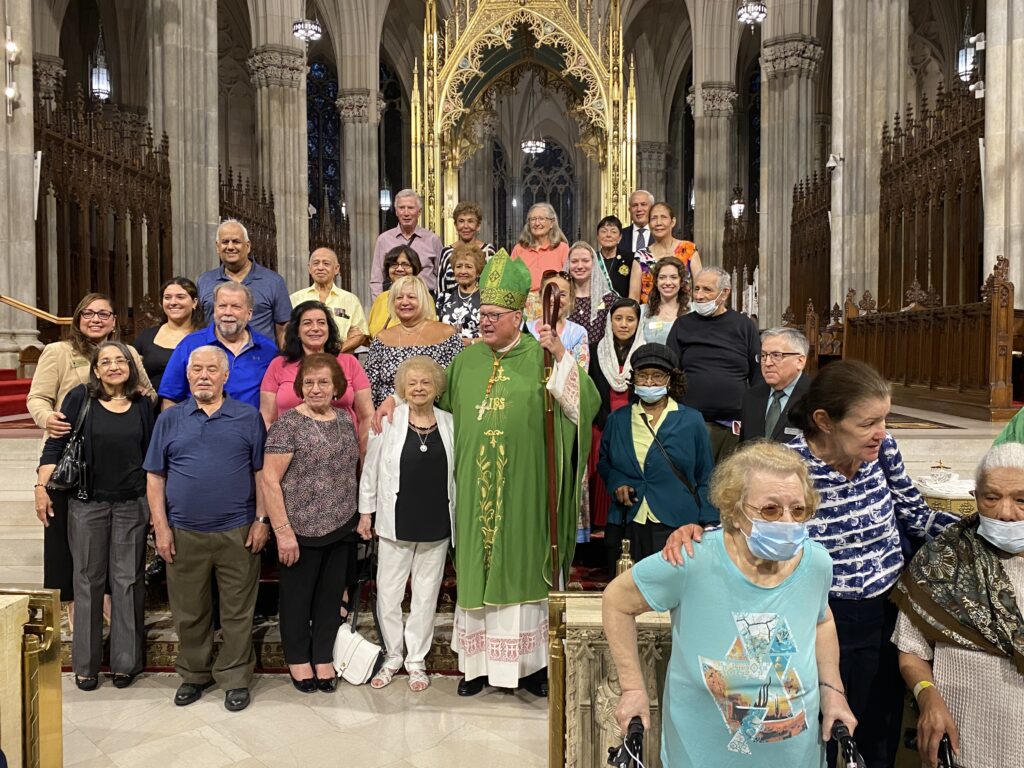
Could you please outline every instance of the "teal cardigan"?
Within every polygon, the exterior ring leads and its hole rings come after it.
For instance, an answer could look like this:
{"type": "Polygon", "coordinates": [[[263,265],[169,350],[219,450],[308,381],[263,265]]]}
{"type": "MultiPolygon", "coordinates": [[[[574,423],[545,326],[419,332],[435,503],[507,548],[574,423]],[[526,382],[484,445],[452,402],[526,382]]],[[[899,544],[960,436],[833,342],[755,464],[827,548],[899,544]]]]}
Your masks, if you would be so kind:
{"type": "Polygon", "coordinates": [[[664,420],[657,429],[657,436],[675,465],[692,483],[703,504],[699,510],[691,494],[675,474],[657,445],[652,444],[641,469],[635,450],[632,429],[632,403],[609,414],[602,436],[598,469],[612,497],[608,518],[608,523],[622,525],[634,518],[642,501],[646,499],[652,513],[664,525],[675,528],[688,524],[706,525],[719,522],[719,514],[708,498],[708,485],[713,468],[708,432],[702,416],[698,411],[678,403],[678,410],[663,414],[664,420]],[[614,498],[614,490],[624,485],[634,488],[636,502],[627,508],[614,498]]]}

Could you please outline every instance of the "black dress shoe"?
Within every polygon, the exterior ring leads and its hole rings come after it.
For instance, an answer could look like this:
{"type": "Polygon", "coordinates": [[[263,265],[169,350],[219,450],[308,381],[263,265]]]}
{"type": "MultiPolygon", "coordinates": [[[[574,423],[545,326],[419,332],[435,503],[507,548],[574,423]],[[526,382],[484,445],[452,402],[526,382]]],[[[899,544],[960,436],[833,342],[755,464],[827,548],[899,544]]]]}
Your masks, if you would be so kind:
{"type": "Polygon", "coordinates": [[[289,673],[289,676],[295,689],[303,693],[314,693],[318,687],[318,681],[316,677],[301,680],[297,679],[289,673]]]}
{"type": "Polygon", "coordinates": [[[487,677],[479,677],[469,680],[464,677],[458,684],[457,692],[459,696],[474,696],[480,693],[483,689],[486,683],[487,677]]]}
{"type": "Polygon", "coordinates": [[[214,681],[210,680],[205,683],[199,684],[185,682],[180,685],[175,693],[174,700],[175,705],[180,706],[186,706],[193,703],[201,698],[202,692],[212,686],[214,681]]]}
{"type": "Polygon", "coordinates": [[[324,679],[316,678],[316,687],[320,692],[331,693],[335,692],[337,685],[337,680],[336,676],[331,678],[324,679]]]}
{"type": "Polygon", "coordinates": [[[225,695],[225,707],[228,711],[237,712],[244,710],[249,705],[251,700],[250,693],[248,688],[229,689],[225,695]]]}
{"type": "Polygon", "coordinates": [[[139,673],[138,672],[130,674],[113,674],[113,685],[115,688],[122,689],[129,687],[136,679],[139,673]]]}
{"type": "Polygon", "coordinates": [[[547,668],[544,668],[534,673],[533,673],[520,681],[521,688],[538,697],[545,698],[548,696],[548,689],[547,668]]]}
{"type": "Polygon", "coordinates": [[[75,674],[75,683],[78,688],[83,691],[91,691],[96,690],[99,684],[99,680],[97,676],[89,677],[81,677],[75,674]]]}

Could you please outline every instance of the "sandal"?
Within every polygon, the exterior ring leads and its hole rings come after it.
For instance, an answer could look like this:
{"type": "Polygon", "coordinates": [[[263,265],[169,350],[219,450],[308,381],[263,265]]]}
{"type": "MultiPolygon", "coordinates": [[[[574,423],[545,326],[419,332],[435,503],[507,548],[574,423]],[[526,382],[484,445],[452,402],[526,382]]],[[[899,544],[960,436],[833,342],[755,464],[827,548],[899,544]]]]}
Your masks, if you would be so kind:
{"type": "Polygon", "coordinates": [[[424,669],[412,669],[407,671],[409,678],[408,684],[411,691],[416,692],[421,692],[429,688],[430,682],[429,678],[424,669]]]}
{"type": "Polygon", "coordinates": [[[370,686],[375,689],[380,689],[385,687],[391,683],[393,678],[399,670],[393,669],[383,665],[378,672],[373,677],[370,682],[370,686]]]}

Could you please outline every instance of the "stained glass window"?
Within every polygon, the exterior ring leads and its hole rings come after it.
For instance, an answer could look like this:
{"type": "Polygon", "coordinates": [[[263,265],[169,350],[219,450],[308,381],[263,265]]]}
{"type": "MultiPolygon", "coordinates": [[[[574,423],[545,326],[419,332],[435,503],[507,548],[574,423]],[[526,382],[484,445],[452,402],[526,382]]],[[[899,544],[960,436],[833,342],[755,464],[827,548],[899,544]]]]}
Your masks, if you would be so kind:
{"type": "Polygon", "coordinates": [[[337,75],[332,66],[322,59],[315,59],[310,65],[307,80],[308,183],[310,203],[320,212],[325,206],[330,212],[332,219],[339,220],[342,182],[342,175],[340,155],[340,120],[335,103],[338,95],[337,75]]]}

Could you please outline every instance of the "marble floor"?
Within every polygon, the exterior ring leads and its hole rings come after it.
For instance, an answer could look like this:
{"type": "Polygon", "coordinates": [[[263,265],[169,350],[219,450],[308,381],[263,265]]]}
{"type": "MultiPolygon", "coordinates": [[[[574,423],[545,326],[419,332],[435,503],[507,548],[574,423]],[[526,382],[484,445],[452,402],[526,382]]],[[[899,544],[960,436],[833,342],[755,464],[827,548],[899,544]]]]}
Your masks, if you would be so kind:
{"type": "Polygon", "coordinates": [[[73,768],[128,767],[247,768],[347,765],[363,768],[449,768],[484,763],[490,768],[547,766],[547,702],[526,693],[508,693],[491,689],[469,699],[456,696],[457,676],[434,676],[429,690],[414,695],[402,675],[387,688],[378,691],[341,682],[335,695],[297,693],[286,676],[258,676],[253,689],[253,703],[242,713],[228,713],[223,706],[223,692],[215,687],[189,707],[175,707],[171,698],[181,678],[172,674],[145,674],[129,689],[116,690],[106,676],[98,690],[87,693],[77,690],[71,675],[63,675],[64,765],[73,768]]]}

